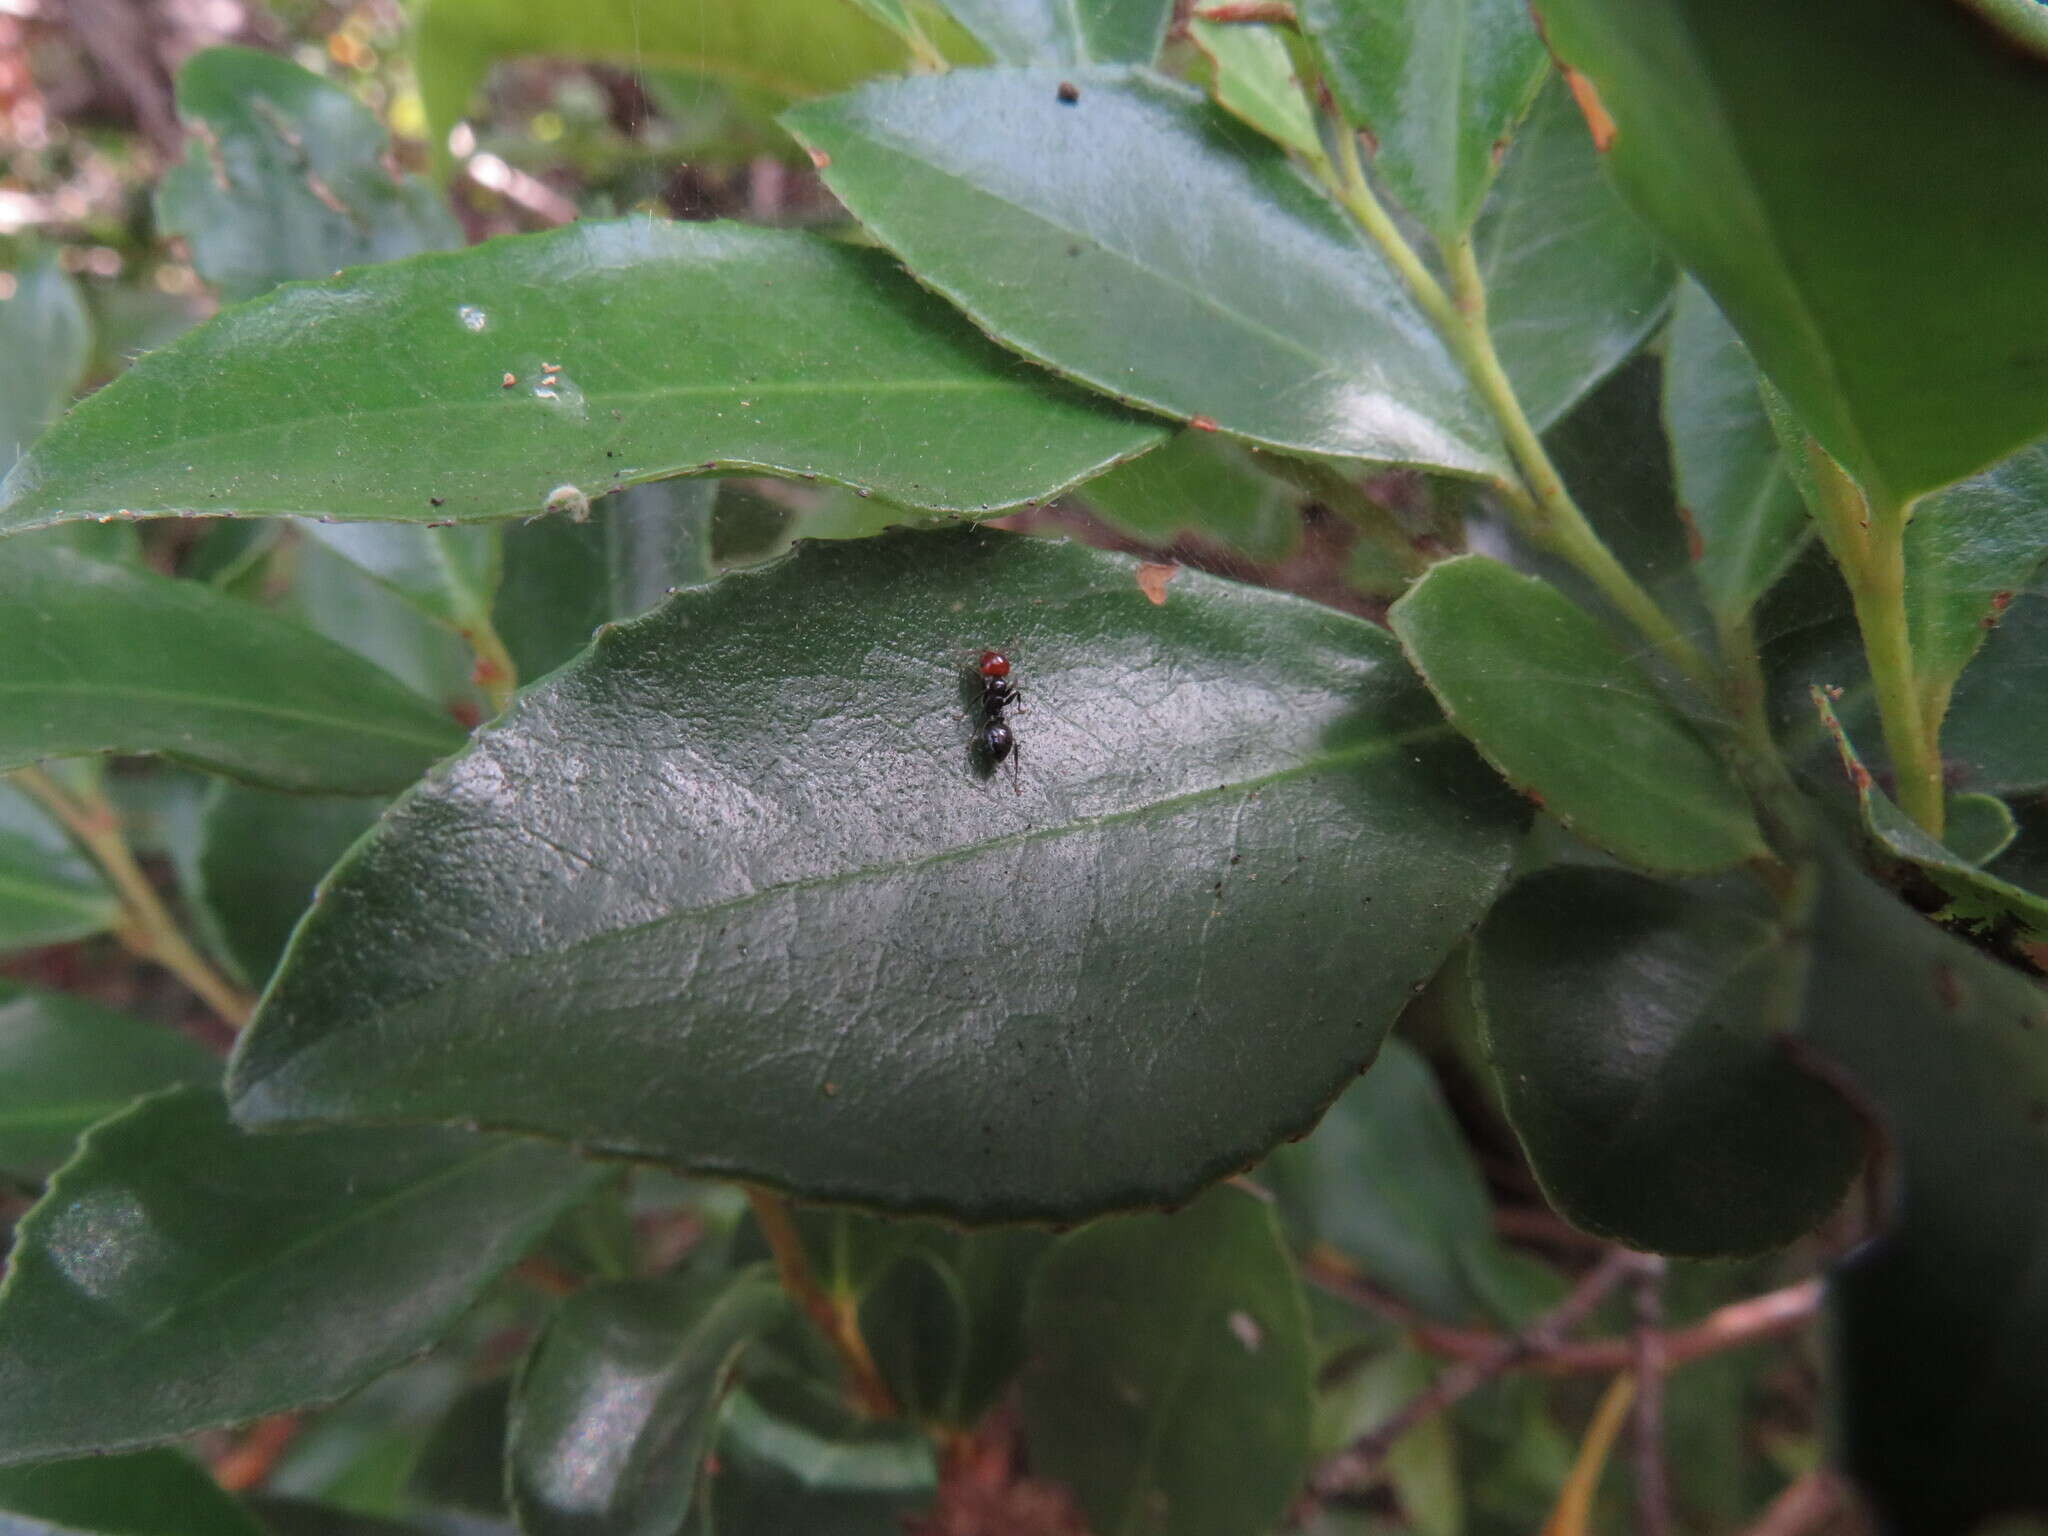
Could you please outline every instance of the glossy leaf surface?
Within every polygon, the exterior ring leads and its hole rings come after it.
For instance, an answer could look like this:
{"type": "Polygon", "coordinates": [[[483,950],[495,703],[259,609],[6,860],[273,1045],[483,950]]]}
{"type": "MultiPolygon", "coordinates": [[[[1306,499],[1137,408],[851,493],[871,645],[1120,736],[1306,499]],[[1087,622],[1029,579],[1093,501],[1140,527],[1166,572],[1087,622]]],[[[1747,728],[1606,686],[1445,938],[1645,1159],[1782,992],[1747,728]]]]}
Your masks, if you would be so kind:
{"type": "Polygon", "coordinates": [[[2039,1261],[2044,1238],[2041,1190],[2048,1181],[2048,1005],[2037,985],[1935,929],[1856,873],[1833,868],[1817,918],[1808,1038],[1869,1102],[1890,1137],[1898,1193],[1890,1231],[1839,1269],[1829,1288],[1837,1441],[1844,1461],[1894,1528],[1935,1536],[1959,1536],[1995,1510],[2048,1505],[2048,1467],[2036,1453],[2048,1411],[2048,1385],[2033,1365],[2048,1349],[2048,1280],[2039,1261]]]}
{"type": "Polygon", "coordinates": [[[419,178],[393,175],[383,161],[388,148],[384,127],[347,90],[274,55],[242,47],[208,48],[185,62],[177,77],[177,111],[192,136],[184,162],[167,172],[157,193],[157,219],[164,232],[185,239],[195,268],[230,303],[252,298],[287,280],[324,278],[339,270],[463,244],[462,231],[438,192],[419,178]]]}
{"type": "Polygon", "coordinates": [[[205,1471],[185,1455],[165,1450],[0,1469],[0,1536],[262,1536],[263,1527],[221,1489],[205,1471]]]}
{"type": "Polygon", "coordinates": [[[105,751],[166,753],[211,769],[284,788],[365,793],[396,789],[463,740],[461,730],[435,707],[368,663],[304,628],[192,582],[87,560],[64,550],[22,544],[7,549],[0,570],[0,767],[105,751]]]}
{"type": "Polygon", "coordinates": [[[947,0],[947,8],[989,51],[998,62],[1006,64],[1150,64],[1157,55],[1173,10],[1171,0],[947,0]]]}
{"type": "Polygon", "coordinates": [[[1961,8],[1915,0],[1550,0],[1543,8],[1547,38],[1560,59],[1586,76],[1613,133],[1608,162],[1620,187],[1715,299],[1814,434],[1878,500],[1912,497],[1985,467],[2048,429],[2048,290],[2039,281],[2039,252],[2048,242],[2048,159],[2010,151],[2048,136],[2048,63],[2013,48],[1961,8]],[[1954,231],[1983,226],[1985,208],[2004,211],[1977,238],[1958,242],[1954,231]]]}
{"type": "Polygon", "coordinates": [[[1161,428],[1063,387],[991,346],[880,256],[796,233],[629,218],[504,239],[283,289],[234,309],[151,355],[75,411],[0,485],[0,531],[113,511],[283,513],[422,522],[574,511],[619,485],[732,467],[826,477],[924,507],[985,511],[1047,496],[1160,440],[1161,428]]]}
{"type": "Polygon", "coordinates": [[[1583,122],[1563,85],[1552,83],[1518,129],[1472,236],[1475,257],[1486,283],[1488,328],[1522,406],[1539,430],[1554,424],[1597,383],[1637,350],[1665,313],[1677,274],[1659,242],[1607,185],[1583,122]]]}
{"type": "Polygon", "coordinates": [[[536,687],[475,748],[398,805],[342,866],[297,940],[233,1072],[237,1114],[250,1123],[357,1118],[480,1120],[863,1204],[980,1219],[1064,1215],[1178,1198],[1306,1125],[1371,1056],[1398,1007],[1484,909],[1505,869],[1519,810],[1443,723],[1382,630],[1297,599],[1183,572],[1160,607],[1142,595],[1128,560],[988,531],[962,530],[809,546],[779,565],[681,594],[536,687]],[[964,663],[990,643],[1010,650],[1025,697],[1017,759],[991,775],[970,748],[978,711],[964,663]]]}
{"type": "Polygon", "coordinates": [[[0,954],[84,937],[111,928],[118,914],[118,902],[94,864],[72,846],[66,834],[28,797],[12,785],[0,781],[0,954]]]}
{"type": "Polygon", "coordinates": [[[1530,103],[1547,68],[1543,48],[1525,7],[1516,0],[1299,0],[1298,11],[1326,66],[1329,84],[1350,119],[1371,130],[1377,143],[1374,164],[1405,207],[1441,239],[1454,239],[1468,230],[1494,172],[1497,147],[1530,103]]]}
{"type": "Polygon", "coordinates": [[[285,795],[221,782],[210,794],[201,818],[196,889],[188,893],[204,905],[231,961],[244,979],[259,988],[270,976],[296,923],[313,903],[316,885],[353,842],[373,823],[384,802],[372,798],[285,795]]]}
{"type": "Polygon", "coordinates": [[[1836,1092],[1796,1067],[1781,1038],[1800,1023],[1806,957],[1767,912],[1734,893],[1695,892],[1621,871],[1568,867],[1524,879],[1495,909],[1480,932],[1478,972],[1488,1049],[1512,1122],[1551,1203],[1577,1225],[1641,1250],[1698,1255],[1757,1252],[1785,1244],[1811,1229],[1839,1202],[1864,1150],[1854,1115],[1836,1092]]]}
{"type": "Polygon", "coordinates": [[[91,320],[73,280],[64,273],[54,250],[32,255],[8,275],[12,280],[0,302],[0,355],[10,359],[6,370],[0,370],[0,464],[11,466],[16,457],[61,410],[83,380],[89,359],[92,339],[91,320]]]}
{"type": "Polygon", "coordinates": [[[1489,474],[1502,466],[1494,435],[1452,361],[1391,270],[1279,150],[1188,90],[1141,70],[970,70],[880,84],[789,112],[783,120],[804,144],[831,157],[824,178],[860,221],[919,276],[1010,347],[1113,396],[1279,447],[1489,474]]]}
{"type": "Polygon", "coordinates": [[[618,1282],[583,1289],[561,1308],[534,1349],[515,1393],[508,1438],[511,1505],[526,1536],[668,1536],[680,1527],[690,1507],[711,1440],[719,1399],[741,1348],[787,1314],[787,1303],[772,1274],[749,1270],[734,1276],[698,1275],[677,1279],[618,1282]]]}
{"type": "Polygon", "coordinates": [[[1023,1380],[1023,1411],[1036,1469],[1072,1488],[1095,1529],[1121,1536],[1251,1536],[1270,1529],[1299,1485],[1309,1454],[1312,1367],[1306,1306],[1270,1207],[1239,1189],[1222,1186],[1177,1214],[1108,1218],[1066,1238],[1047,1255],[1033,1276],[1026,1326],[1032,1360],[1023,1380]]]}
{"type": "Polygon", "coordinates": [[[1664,407],[1679,495],[1697,541],[1695,572],[1712,612],[1728,621],[1744,616],[1782,574],[1812,533],[1800,492],[1784,468],[1777,437],[1759,393],[1757,372],[1741,340],[1702,288],[1688,280],[1680,286],[1668,337],[1664,377],[1664,407]]]}
{"type": "Polygon", "coordinates": [[[1765,846],[1743,794],[1711,752],[1599,623],[1548,585],[1483,557],[1469,556],[1438,564],[1393,607],[1389,622],[1451,719],[1516,787],[1535,794],[1547,809],[1581,837],[1634,864],[1674,872],[1710,872],[1762,854],[1765,846]]]}
{"type": "Polygon", "coordinates": [[[0,1301],[0,1464],[137,1446],[338,1397],[436,1340],[492,1277],[515,1260],[559,1212],[592,1189],[603,1173],[560,1151],[517,1139],[438,1131],[343,1130],[258,1138],[234,1129],[212,1089],[186,1088],[148,1099],[96,1128],[21,1224],[0,1301]]]}
{"type": "Polygon", "coordinates": [[[1291,53],[1279,30],[1265,25],[1213,23],[1196,18],[1189,25],[1189,38],[1211,63],[1210,92],[1218,105],[1273,141],[1304,156],[1312,163],[1328,163],[1315,111],[1301,84],[1291,53]]]}
{"type": "Polygon", "coordinates": [[[90,1126],[124,1108],[135,1098],[179,1083],[212,1084],[220,1079],[221,1063],[191,1039],[164,1025],[141,1021],[80,998],[0,981],[0,1168],[17,1174],[44,1175],[70,1156],[76,1138],[90,1126]]]}

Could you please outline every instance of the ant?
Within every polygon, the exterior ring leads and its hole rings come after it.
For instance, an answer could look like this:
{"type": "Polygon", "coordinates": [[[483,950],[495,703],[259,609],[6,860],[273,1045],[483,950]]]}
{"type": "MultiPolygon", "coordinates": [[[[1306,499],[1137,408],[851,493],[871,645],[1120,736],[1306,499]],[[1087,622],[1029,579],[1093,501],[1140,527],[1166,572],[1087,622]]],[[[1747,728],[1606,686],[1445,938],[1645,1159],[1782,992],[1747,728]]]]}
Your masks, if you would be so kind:
{"type": "Polygon", "coordinates": [[[1003,653],[991,650],[981,653],[974,668],[981,690],[980,699],[982,718],[974,743],[977,753],[991,770],[1012,753],[1016,745],[1013,731],[1006,718],[1006,711],[1022,699],[1021,689],[1010,680],[1011,663],[1003,653]]]}

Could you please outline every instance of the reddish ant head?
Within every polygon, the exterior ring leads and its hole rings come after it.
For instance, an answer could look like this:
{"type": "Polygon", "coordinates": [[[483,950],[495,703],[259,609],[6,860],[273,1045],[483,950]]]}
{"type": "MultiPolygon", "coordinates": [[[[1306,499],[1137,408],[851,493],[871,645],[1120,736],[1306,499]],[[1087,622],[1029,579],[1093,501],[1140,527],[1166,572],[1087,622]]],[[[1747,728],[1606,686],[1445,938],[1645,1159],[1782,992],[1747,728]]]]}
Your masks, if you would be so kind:
{"type": "Polygon", "coordinates": [[[1010,673],[1011,665],[1007,657],[997,651],[984,651],[980,656],[977,663],[980,676],[986,679],[1005,679],[1010,673]]]}

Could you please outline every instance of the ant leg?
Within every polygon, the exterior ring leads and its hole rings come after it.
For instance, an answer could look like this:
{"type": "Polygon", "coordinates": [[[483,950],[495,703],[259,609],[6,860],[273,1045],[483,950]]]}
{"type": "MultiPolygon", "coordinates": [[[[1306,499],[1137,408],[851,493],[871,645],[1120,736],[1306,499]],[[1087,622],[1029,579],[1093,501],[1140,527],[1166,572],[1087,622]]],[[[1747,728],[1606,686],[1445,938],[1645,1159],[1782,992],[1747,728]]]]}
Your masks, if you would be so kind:
{"type": "Polygon", "coordinates": [[[1013,793],[1021,796],[1021,756],[1020,747],[1013,741],[1010,757],[1013,783],[1013,793]]]}

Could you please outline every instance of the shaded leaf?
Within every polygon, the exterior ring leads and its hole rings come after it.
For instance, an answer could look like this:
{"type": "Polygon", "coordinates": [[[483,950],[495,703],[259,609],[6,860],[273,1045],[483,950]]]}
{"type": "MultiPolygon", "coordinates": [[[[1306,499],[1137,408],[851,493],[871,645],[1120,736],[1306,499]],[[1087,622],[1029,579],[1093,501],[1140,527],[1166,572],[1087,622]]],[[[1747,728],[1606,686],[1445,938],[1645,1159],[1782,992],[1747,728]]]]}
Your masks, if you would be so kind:
{"type": "Polygon", "coordinates": [[[75,410],[0,486],[0,531],[117,511],[283,513],[424,522],[582,511],[591,498],[626,484],[728,468],[822,476],[935,509],[986,511],[1048,496],[1159,441],[1163,429],[1066,388],[1001,353],[874,253],[786,231],[631,219],[583,223],[291,286],[231,310],[153,354],[75,410]]]}
{"type": "Polygon", "coordinates": [[[1410,212],[1442,240],[1455,239],[1467,230],[1493,176],[1498,148],[1535,95],[1548,65],[1537,34],[1520,0],[1299,0],[1297,8],[1323,59],[1331,89],[1351,120],[1372,130],[1377,146],[1373,164],[1410,212]]]}
{"type": "Polygon", "coordinates": [[[171,1450],[153,1450],[127,1455],[14,1467],[0,1471],[0,1532],[7,1536],[261,1536],[262,1528],[191,1459],[171,1450]]]}
{"type": "Polygon", "coordinates": [[[427,1504],[502,1520],[510,1513],[506,1490],[506,1442],[512,1379],[502,1375],[467,1387],[432,1428],[408,1477],[407,1492],[427,1504]]]}
{"type": "Polygon", "coordinates": [[[18,545],[0,563],[0,724],[0,766],[106,751],[165,753],[200,766],[284,788],[364,793],[396,789],[463,740],[454,723],[388,675],[296,624],[223,596],[201,584],[86,560],[62,549],[18,545]]]}
{"type": "Polygon", "coordinates": [[[919,276],[1009,346],[1109,395],[1279,447],[1487,474],[1504,472],[1496,437],[1447,352],[1393,273],[1332,202],[1271,146],[1186,89],[1141,70],[973,70],[885,83],[788,112],[783,121],[804,145],[829,156],[824,178],[862,223],[919,276]],[[1202,239],[1189,240],[1188,209],[1202,209],[1202,239]]]}
{"type": "Polygon", "coordinates": [[[434,528],[377,523],[337,524],[307,521],[298,524],[300,536],[323,546],[440,623],[462,632],[490,613],[501,570],[501,530],[493,528],[434,528]]]}
{"type": "Polygon", "coordinates": [[[1001,64],[1150,64],[1156,57],[1173,10],[1172,0],[946,0],[947,8],[1001,64]]]}
{"type": "Polygon", "coordinates": [[[1546,37],[1560,60],[1583,74],[1612,136],[1607,159],[1620,188],[1708,290],[1821,443],[1881,502],[1908,498],[1983,468],[2048,429],[2048,290],[2039,281],[2039,253],[2048,241],[2048,159],[2010,151],[2048,136],[2048,65],[2011,48],[1961,8],[1907,0],[1547,0],[1546,37]],[[2006,211],[1976,238],[1958,243],[1954,231],[1981,226],[1987,207],[2006,211]]]}
{"type": "Polygon", "coordinates": [[[1159,449],[1089,482],[1082,493],[1090,506],[1120,530],[1157,544],[1169,544],[1183,532],[1195,532],[1262,559],[1278,559],[1297,543],[1302,525],[1292,489],[1261,470],[1246,449],[1216,434],[1185,430],[1159,449]]]}
{"type": "Polygon", "coordinates": [[[93,863],[74,848],[65,834],[33,802],[10,784],[0,781],[0,953],[78,939],[112,928],[119,913],[118,901],[93,863]]]}
{"type": "Polygon", "coordinates": [[[1764,1251],[1807,1233],[1839,1202],[1863,1153],[1854,1115],[1834,1091],[1798,1068],[1782,1040],[1800,1021],[1806,957],[1768,910],[1735,887],[1693,891],[1621,871],[1580,868],[1548,870],[1518,883],[1482,926],[1477,964],[1487,1047],[1513,1125],[1551,1204],[1580,1227],[1647,1251],[1702,1255],[1764,1251]]]}
{"type": "Polygon", "coordinates": [[[11,281],[0,285],[0,355],[8,358],[8,366],[0,372],[0,464],[11,466],[17,455],[57,416],[84,380],[93,338],[91,320],[74,282],[63,271],[55,250],[33,253],[7,276],[11,281]]]}
{"type": "Polygon", "coordinates": [[[1126,559],[985,530],[811,545],[777,566],[681,594],[650,618],[612,629],[583,660],[532,689],[470,752],[398,805],[343,864],[297,939],[232,1072],[238,1115],[251,1124],[355,1117],[480,1120],[856,1203],[982,1220],[1065,1215],[1181,1197],[1305,1125],[1373,1054],[1394,1013],[1491,899],[1518,831],[1518,809],[1442,722],[1380,629],[1298,599],[1183,573],[1163,607],[1144,599],[1126,559]],[[1017,772],[979,772],[968,658],[991,642],[1010,647],[1027,700],[1017,772]],[[1158,736],[1165,717],[1201,720],[1201,732],[1158,736]],[[1302,824],[1320,828],[1315,859],[1299,843],[1302,824]]]}
{"type": "Polygon", "coordinates": [[[136,1098],[179,1083],[214,1085],[221,1075],[221,1062],[192,1040],[166,1025],[135,1019],[79,998],[0,981],[0,1169],[42,1176],[70,1157],[76,1140],[88,1127],[128,1106],[136,1098]]]}
{"type": "Polygon", "coordinates": [[[287,280],[324,278],[339,270],[463,244],[462,230],[436,190],[414,176],[396,176],[386,167],[387,137],[379,120],[343,88],[274,55],[240,47],[219,47],[194,54],[179,70],[176,88],[178,114],[193,135],[184,161],[166,172],[156,194],[157,221],[164,233],[185,239],[195,269],[230,303],[252,298],[287,280]]]}
{"type": "Polygon", "coordinates": [[[1554,424],[1597,383],[1637,350],[1666,313],[1677,274],[1661,244],[1607,185],[1582,120],[1561,82],[1544,91],[1518,131],[1472,236],[1475,257],[1486,282],[1488,327],[1519,401],[1539,430],[1554,424]]]}
{"type": "MultiPolygon", "coordinates": [[[[1428,1388],[1443,1366],[1406,1345],[1398,1346],[1354,1369],[1335,1387],[1318,1396],[1314,1439],[1319,1456],[1334,1455],[1388,1421],[1411,1400],[1428,1388]]],[[[1405,1528],[1421,1536],[1460,1536],[1465,1522],[1456,1443],[1449,1418],[1431,1414],[1393,1442],[1384,1459],[1386,1477],[1406,1517],[1405,1528]]]]}
{"type": "Polygon", "coordinates": [[[585,1288],[560,1308],[523,1369],[512,1404],[507,1452],[509,1496],[521,1530],[529,1536],[668,1536],[681,1525],[699,1483],[701,1463],[710,1446],[718,1400],[741,1349],[785,1314],[787,1304],[771,1273],[751,1269],[732,1276],[699,1273],[676,1279],[613,1282],[585,1288]]]}
{"type": "Polygon", "coordinates": [[[1095,1529],[1131,1535],[1172,1532],[1174,1536],[1256,1536],[1276,1522],[1307,1468],[1311,1414],[1311,1365],[1305,1304],[1271,1210],[1241,1190],[1222,1186],[1177,1214],[1109,1218],[1065,1238],[1043,1259],[1032,1281],[1027,1327],[1032,1362],[1024,1377],[1023,1412],[1036,1470],[1071,1487],[1095,1529]]]}
{"type": "Polygon", "coordinates": [[[1664,378],[1664,408],[1680,498],[1697,541],[1695,572],[1712,611],[1726,623],[1743,617],[1786,570],[1813,532],[1800,493],[1785,469],[1776,435],[1759,393],[1758,376],[1744,344],[1702,288],[1688,279],[1679,288],[1668,338],[1664,378]]]}
{"type": "Polygon", "coordinates": [[[222,782],[210,792],[201,822],[197,888],[186,894],[205,905],[223,948],[244,980],[259,987],[271,975],[295,925],[311,906],[318,882],[356,839],[374,822],[384,802],[352,797],[289,796],[222,782]]]}
{"type": "Polygon", "coordinates": [[[215,1091],[184,1087],[147,1100],[97,1127],[21,1223],[0,1300],[0,1463],[131,1447],[335,1398],[435,1341],[493,1276],[514,1261],[560,1210],[588,1192],[604,1173],[559,1151],[517,1139],[437,1131],[344,1130],[255,1138],[232,1128],[215,1091]]]}
{"type": "Polygon", "coordinates": [[[1437,564],[1391,610],[1388,621],[1451,719],[1515,785],[1531,793],[1574,833],[1630,862],[1672,872],[1706,872],[1760,856],[1766,851],[1744,794],[1711,752],[1597,621],[1545,583],[1482,557],[1468,556],[1437,564]]]}

